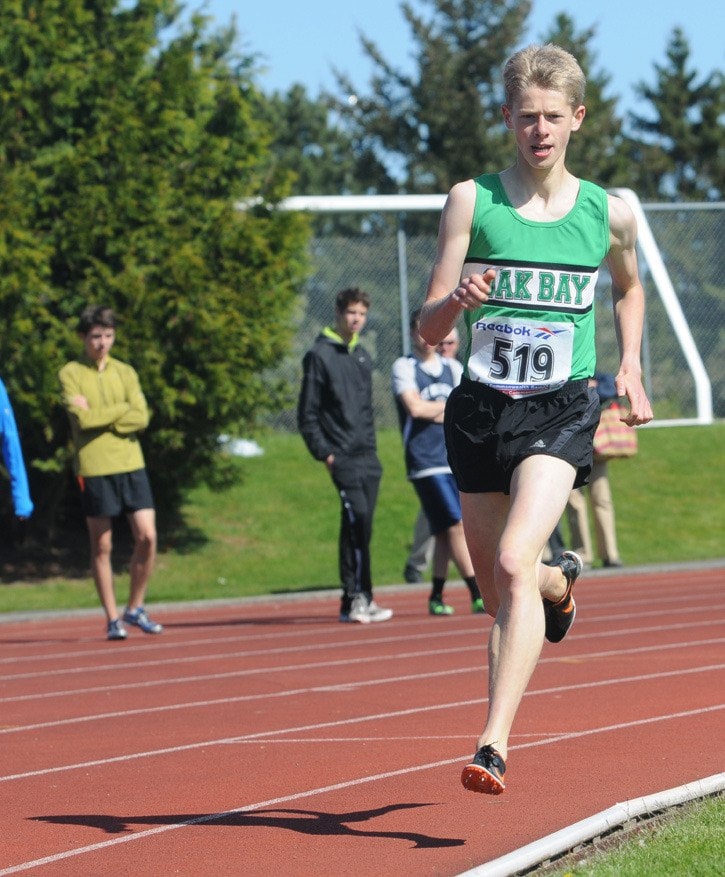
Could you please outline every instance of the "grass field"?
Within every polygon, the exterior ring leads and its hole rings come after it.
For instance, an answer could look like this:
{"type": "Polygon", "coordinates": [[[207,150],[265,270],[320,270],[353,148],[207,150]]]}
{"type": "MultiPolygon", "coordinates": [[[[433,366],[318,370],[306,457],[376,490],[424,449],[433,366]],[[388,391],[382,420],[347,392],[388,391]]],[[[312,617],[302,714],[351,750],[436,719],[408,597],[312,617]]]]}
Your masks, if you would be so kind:
{"type": "MultiPolygon", "coordinates": [[[[262,456],[236,459],[238,482],[225,492],[214,492],[201,485],[191,492],[184,510],[185,529],[163,538],[157,568],[149,590],[149,603],[248,596],[338,587],[336,558],[340,503],[323,466],[310,458],[299,436],[290,434],[271,434],[257,439],[266,452],[262,456]]],[[[620,548],[624,563],[634,565],[714,559],[723,556],[722,527],[725,500],[724,423],[711,426],[640,429],[638,457],[610,463],[610,479],[615,500],[620,548]]],[[[372,549],[374,581],[380,585],[400,582],[417,508],[415,493],[405,478],[399,433],[391,430],[379,434],[379,451],[384,467],[372,549]]],[[[89,575],[74,577],[55,576],[36,584],[8,579],[0,587],[0,612],[89,607],[99,605],[89,575]]],[[[119,550],[114,558],[118,571],[117,587],[121,598],[127,586],[126,558],[119,550]]]]}
{"type": "Polygon", "coordinates": [[[722,877],[725,860],[725,798],[721,796],[688,803],[642,824],[624,837],[618,832],[602,840],[597,847],[591,846],[546,868],[537,869],[534,874],[549,877],[722,877]]]}

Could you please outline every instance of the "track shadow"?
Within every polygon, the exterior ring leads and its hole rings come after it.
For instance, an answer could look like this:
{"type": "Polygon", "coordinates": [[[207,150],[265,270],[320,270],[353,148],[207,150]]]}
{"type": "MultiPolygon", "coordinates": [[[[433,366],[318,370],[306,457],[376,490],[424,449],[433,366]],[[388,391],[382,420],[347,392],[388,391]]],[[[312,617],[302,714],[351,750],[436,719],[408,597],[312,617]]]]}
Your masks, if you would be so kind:
{"type": "MultiPolygon", "coordinates": [[[[251,617],[227,618],[215,620],[195,621],[179,621],[169,620],[168,616],[159,618],[168,631],[175,629],[186,630],[220,628],[238,629],[261,627],[278,627],[291,626],[300,627],[323,624],[328,625],[337,624],[337,615],[327,614],[299,616],[291,615],[279,615],[251,617]]],[[[14,644],[31,645],[39,642],[45,645],[74,643],[87,640],[92,632],[84,632],[82,636],[61,636],[45,637],[17,634],[5,635],[0,628],[0,645],[10,645],[14,644]]],[[[98,639],[105,642],[105,623],[102,619],[99,623],[98,639]]],[[[120,643],[112,643],[109,648],[118,648],[120,643]]],[[[154,615],[162,614],[155,610],[154,615]]]]}
{"type": "Polygon", "coordinates": [[[270,589],[270,594],[277,595],[286,595],[300,593],[307,593],[324,592],[329,591],[331,595],[337,596],[340,591],[340,584],[319,584],[304,586],[281,587],[270,589]]]}
{"type": "MultiPolygon", "coordinates": [[[[18,637],[20,636],[10,637],[0,636],[0,645],[41,645],[46,646],[58,644],[68,645],[69,644],[76,644],[80,642],[87,641],[88,637],[71,636],[67,637],[18,637]]],[[[105,633],[105,624],[103,624],[101,631],[98,636],[99,641],[106,642],[105,633]]],[[[113,644],[109,644],[109,650],[112,648],[113,644]]]]}
{"type": "Polygon", "coordinates": [[[215,814],[176,814],[147,816],[77,815],[53,815],[28,817],[33,821],[64,825],[82,825],[99,829],[107,834],[119,834],[132,831],[139,826],[216,824],[233,827],[264,827],[289,830],[309,836],[322,837],[344,836],[395,839],[410,841],[414,848],[441,848],[465,845],[465,839],[435,837],[417,832],[370,830],[352,827],[348,823],[359,825],[394,812],[421,807],[436,806],[431,803],[408,803],[404,804],[393,804],[374,809],[344,812],[337,814],[320,811],[282,808],[253,811],[230,812],[215,814]]]}

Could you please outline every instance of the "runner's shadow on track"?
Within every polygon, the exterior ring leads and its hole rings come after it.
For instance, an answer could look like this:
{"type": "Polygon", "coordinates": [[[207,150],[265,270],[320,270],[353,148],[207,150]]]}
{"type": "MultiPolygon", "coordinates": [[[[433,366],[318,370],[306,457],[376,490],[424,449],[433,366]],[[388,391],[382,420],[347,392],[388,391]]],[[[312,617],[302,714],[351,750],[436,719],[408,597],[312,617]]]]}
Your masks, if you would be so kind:
{"type": "Polygon", "coordinates": [[[463,839],[434,837],[417,832],[364,830],[351,827],[348,823],[366,823],[378,817],[408,809],[435,806],[431,803],[409,803],[405,804],[393,804],[374,809],[344,812],[339,814],[320,811],[282,808],[245,812],[232,812],[217,814],[178,814],[132,817],[119,817],[103,815],[55,815],[30,817],[31,820],[64,825],[83,825],[100,829],[109,834],[131,833],[134,826],[178,825],[193,825],[204,824],[237,827],[264,827],[288,830],[311,836],[341,836],[397,839],[411,841],[414,848],[440,848],[461,846],[466,843],[463,839]]]}

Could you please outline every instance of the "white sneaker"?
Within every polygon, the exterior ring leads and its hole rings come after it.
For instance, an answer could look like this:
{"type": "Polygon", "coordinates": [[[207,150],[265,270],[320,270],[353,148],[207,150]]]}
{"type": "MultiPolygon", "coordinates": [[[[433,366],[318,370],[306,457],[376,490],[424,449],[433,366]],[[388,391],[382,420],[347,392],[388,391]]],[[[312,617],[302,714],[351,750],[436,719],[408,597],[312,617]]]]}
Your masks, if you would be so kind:
{"type": "Polygon", "coordinates": [[[370,622],[383,622],[391,619],[393,615],[393,610],[379,607],[374,600],[371,600],[367,608],[370,622]]]}
{"type": "Polygon", "coordinates": [[[369,623],[373,620],[370,613],[367,600],[364,595],[359,594],[354,597],[348,617],[348,621],[356,623],[361,623],[365,624],[369,623]]]}

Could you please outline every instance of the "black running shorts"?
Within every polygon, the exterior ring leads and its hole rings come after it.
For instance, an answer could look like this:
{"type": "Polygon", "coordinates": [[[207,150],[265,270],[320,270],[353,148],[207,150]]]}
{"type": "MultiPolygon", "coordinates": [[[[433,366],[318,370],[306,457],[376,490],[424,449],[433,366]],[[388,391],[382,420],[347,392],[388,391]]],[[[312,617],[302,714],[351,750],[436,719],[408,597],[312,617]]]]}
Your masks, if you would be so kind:
{"type": "Polygon", "coordinates": [[[512,475],[516,467],[527,457],[538,454],[548,455],[567,461],[577,469],[574,486],[578,487],[586,483],[591,470],[593,436],[599,421],[600,407],[596,389],[588,387],[587,380],[572,381],[555,391],[517,399],[512,398],[483,384],[463,378],[461,383],[452,391],[447,401],[444,423],[449,463],[461,492],[470,493],[498,492],[509,494],[512,475]]]}
{"type": "Polygon", "coordinates": [[[154,509],[154,501],[146,470],[142,468],[131,472],[99,476],[79,477],[79,483],[81,488],[83,510],[86,517],[115,517],[121,514],[146,509],[154,509]]]}

